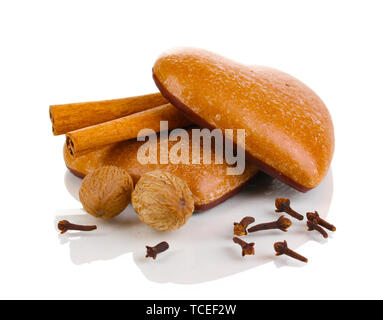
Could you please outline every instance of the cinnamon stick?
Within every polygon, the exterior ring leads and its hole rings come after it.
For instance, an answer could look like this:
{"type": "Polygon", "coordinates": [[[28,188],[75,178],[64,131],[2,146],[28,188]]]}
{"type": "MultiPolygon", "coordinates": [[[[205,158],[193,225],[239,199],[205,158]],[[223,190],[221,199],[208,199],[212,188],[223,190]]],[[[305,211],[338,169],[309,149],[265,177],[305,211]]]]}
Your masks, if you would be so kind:
{"type": "Polygon", "coordinates": [[[77,103],[56,105],[50,105],[50,116],[52,123],[53,134],[58,135],[67,133],[76,130],[108,121],[153,108],[167,103],[168,101],[159,93],[157,93],[119,99],[77,103]]]}
{"type": "Polygon", "coordinates": [[[187,126],[192,124],[171,104],[166,104],[148,110],[137,113],[121,118],[67,133],[66,138],[66,146],[70,154],[74,156],[78,156],[103,146],[122,141],[137,138],[139,131],[146,128],[152,129],[156,132],[160,132],[160,121],[168,121],[168,130],[187,126]]]}

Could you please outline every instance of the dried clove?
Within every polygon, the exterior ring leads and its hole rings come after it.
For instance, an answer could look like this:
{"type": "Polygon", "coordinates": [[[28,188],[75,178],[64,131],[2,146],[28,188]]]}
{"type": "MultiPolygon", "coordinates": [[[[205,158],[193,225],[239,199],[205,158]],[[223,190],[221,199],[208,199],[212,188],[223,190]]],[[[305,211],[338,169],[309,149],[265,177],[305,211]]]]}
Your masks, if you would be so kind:
{"type": "Polygon", "coordinates": [[[311,221],[316,220],[317,220],[318,225],[319,225],[333,232],[337,231],[336,230],[336,227],[333,225],[329,223],[320,217],[317,211],[313,212],[308,212],[306,213],[307,219],[311,221]]]}
{"type": "Polygon", "coordinates": [[[286,218],[282,215],[279,219],[273,222],[268,223],[264,223],[256,225],[247,230],[249,231],[247,232],[255,232],[265,230],[278,229],[284,232],[287,232],[287,230],[292,224],[291,220],[287,218],[286,218]]]}
{"type": "Polygon", "coordinates": [[[306,263],[308,262],[308,259],[299,254],[292,250],[288,248],[288,246],[286,240],[283,242],[277,242],[274,244],[274,248],[276,252],[276,256],[285,255],[289,256],[290,257],[303,262],[306,263]]]}
{"type": "Polygon", "coordinates": [[[308,230],[311,231],[315,230],[319,232],[324,238],[328,238],[328,235],[326,231],[318,224],[318,220],[314,219],[315,220],[308,220],[307,223],[308,230]]]}
{"type": "Polygon", "coordinates": [[[163,241],[153,247],[147,246],[146,247],[147,252],[146,257],[150,257],[154,259],[156,259],[157,255],[158,254],[163,252],[169,249],[169,244],[165,241],[163,241]]]}
{"type": "Polygon", "coordinates": [[[58,222],[58,228],[61,232],[61,234],[63,234],[67,232],[69,230],[88,231],[96,230],[98,226],[94,225],[89,226],[73,224],[66,220],[63,220],[58,222]]]}
{"type": "Polygon", "coordinates": [[[304,218],[304,216],[293,210],[290,206],[290,200],[286,198],[277,198],[275,201],[275,205],[277,209],[276,208],[275,212],[282,212],[286,213],[295,218],[299,220],[303,220],[304,218]]]}
{"type": "Polygon", "coordinates": [[[241,246],[242,250],[242,256],[249,255],[254,255],[255,253],[254,247],[255,243],[248,243],[244,241],[237,237],[233,237],[233,239],[234,243],[238,244],[241,246]]]}
{"type": "Polygon", "coordinates": [[[234,223],[234,229],[233,231],[235,235],[239,236],[243,236],[248,234],[247,229],[247,227],[251,224],[255,222],[255,220],[253,217],[247,216],[248,217],[244,217],[239,223],[235,222],[234,223]]]}

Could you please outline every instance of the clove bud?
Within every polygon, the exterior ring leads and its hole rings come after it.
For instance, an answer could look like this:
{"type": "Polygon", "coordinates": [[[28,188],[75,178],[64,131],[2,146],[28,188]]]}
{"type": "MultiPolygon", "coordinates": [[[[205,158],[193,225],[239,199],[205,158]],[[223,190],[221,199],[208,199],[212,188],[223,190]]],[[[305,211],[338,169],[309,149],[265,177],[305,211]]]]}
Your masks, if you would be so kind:
{"type": "Polygon", "coordinates": [[[336,227],[333,225],[329,223],[320,217],[317,211],[313,212],[308,212],[306,213],[307,219],[311,221],[316,220],[317,220],[318,225],[319,225],[333,232],[337,231],[336,230],[336,227]]]}
{"type": "Polygon", "coordinates": [[[254,247],[255,243],[248,243],[244,241],[237,237],[233,237],[233,242],[240,245],[242,249],[242,256],[249,255],[254,255],[255,253],[254,247]]]}
{"type": "Polygon", "coordinates": [[[154,259],[156,259],[157,255],[158,254],[163,252],[169,249],[169,244],[165,241],[161,242],[154,247],[146,246],[146,248],[147,252],[146,257],[150,257],[154,259]]]}
{"type": "Polygon", "coordinates": [[[235,222],[234,223],[234,229],[233,231],[235,235],[239,236],[243,236],[248,234],[247,229],[248,225],[249,225],[256,221],[255,220],[253,217],[247,216],[248,217],[244,217],[239,223],[235,222]]]}
{"type": "Polygon", "coordinates": [[[274,248],[276,252],[276,256],[285,255],[290,256],[290,257],[303,262],[306,263],[308,262],[308,259],[299,254],[292,250],[288,248],[288,246],[286,240],[283,242],[277,242],[274,244],[274,248]]]}
{"type": "Polygon", "coordinates": [[[61,232],[61,234],[63,234],[67,232],[69,230],[87,231],[91,231],[97,229],[97,226],[95,225],[88,226],[82,225],[73,224],[66,220],[61,220],[63,221],[58,222],[58,228],[61,232]]]}
{"type": "Polygon", "coordinates": [[[265,230],[278,229],[284,232],[287,232],[287,230],[292,224],[291,220],[290,220],[282,215],[279,219],[273,222],[259,224],[248,229],[248,232],[255,232],[265,230]]]}
{"type": "Polygon", "coordinates": [[[293,210],[290,206],[290,200],[286,198],[278,198],[275,200],[275,204],[276,208],[275,212],[282,212],[286,213],[295,218],[299,220],[303,220],[304,218],[304,216],[293,210]]]}

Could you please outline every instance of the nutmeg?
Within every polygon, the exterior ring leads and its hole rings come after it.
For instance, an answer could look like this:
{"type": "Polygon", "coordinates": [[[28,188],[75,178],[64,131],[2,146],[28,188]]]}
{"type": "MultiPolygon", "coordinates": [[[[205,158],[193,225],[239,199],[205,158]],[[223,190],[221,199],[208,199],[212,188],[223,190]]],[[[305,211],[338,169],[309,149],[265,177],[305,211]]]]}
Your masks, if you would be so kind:
{"type": "Polygon", "coordinates": [[[118,215],[126,208],[130,201],[133,188],[133,182],[131,177],[127,171],[121,168],[114,166],[103,166],[93,171],[84,178],[79,193],[80,200],[85,210],[90,214],[98,218],[112,218],[118,215]]]}
{"type": "Polygon", "coordinates": [[[186,182],[174,175],[164,171],[156,170],[143,175],[137,183],[132,194],[132,204],[134,209],[138,215],[140,220],[151,227],[161,231],[169,231],[177,229],[183,226],[193,213],[194,209],[194,198],[186,182]]]}

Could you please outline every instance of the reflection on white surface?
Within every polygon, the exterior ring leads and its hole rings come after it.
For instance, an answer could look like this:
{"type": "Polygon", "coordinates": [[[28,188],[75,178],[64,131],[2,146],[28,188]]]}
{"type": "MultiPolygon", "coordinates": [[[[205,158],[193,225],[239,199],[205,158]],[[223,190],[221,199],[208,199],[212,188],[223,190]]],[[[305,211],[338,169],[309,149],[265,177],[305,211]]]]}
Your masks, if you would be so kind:
{"type": "MultiPolygon", "coordinates": [[[[304,243],[310,240],[326,242],[318,232],[306,232],[306,223],[291,218],[293,224],[287,233],[276,230],[257,232],[241,238],[248,242],[255,242],[256,255],[242,257],[240,247],[232,242],[233,232],[233,223],[248,215],[256,218],[256,224],[276,220],[279,216],[274,210],[274,201],[277,196],[290,198],[292,208],[303,214],[309,211],[317,210],[323,217],[327,216],[333,194],[333,180],[331,171],[320,186],[304,194],[298,192],[283,184],[264,175],[258,177],[239,194],[209,211],[194,214],[185,226],[176,231],[166,233],[157,231],[141,223],[130,205],[122,214],[111,220],[96,219],[79,209],[57,213],[56,222],[63,219],[80,224],[97,224],[98,230],[91,232],[69,232],[58,237],[63,244],[69,243],[71,259],[77,265],[100,260],[108,260],[133,251],[134,261],[148,279],[157,282],[190,283],[198,283],[218,279],[273,261],[277,267],[287,266],[302,267],[304,264],[284,256],[275,257],[273,246],[274,242],[286,240],[292,249],[296,249],[304,243]],[[162,241],[167,241],[170,246],[169,250],[159,255],[156,260],[145,258],[146,245],[153,246],[162,241]]],[[[77,199],[81,180],[68,172],[65,176],[65,183],[69,192],[77,199]]]]}

